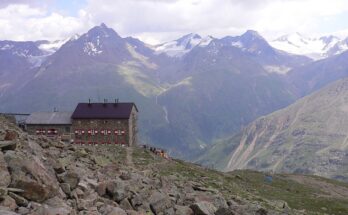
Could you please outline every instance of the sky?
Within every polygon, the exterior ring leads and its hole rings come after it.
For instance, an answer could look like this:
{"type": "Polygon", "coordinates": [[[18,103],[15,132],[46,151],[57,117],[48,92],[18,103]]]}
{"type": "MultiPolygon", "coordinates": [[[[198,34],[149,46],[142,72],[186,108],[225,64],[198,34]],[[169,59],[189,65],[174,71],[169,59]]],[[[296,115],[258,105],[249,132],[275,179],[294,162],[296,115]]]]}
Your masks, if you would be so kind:
{"type": "Polygon", "coordinates": [[[44,39],[51,40],[64,39],[75,34],[83,34],[94,26],[104,23],[115,30],[123,37],[132,36],[151,44],[155,44],[176,39],[181,36],[190,33],[197,33],[203,36],[211,35],[218,38],[229,35],[239,35],[249,29],[255,30],[265,37],[270,40],[286,34],[297,32],[310,36],[333,34],[343,37],[348,36],[348,0],[0,0],[0,40],[39,40],[44,39]]]}

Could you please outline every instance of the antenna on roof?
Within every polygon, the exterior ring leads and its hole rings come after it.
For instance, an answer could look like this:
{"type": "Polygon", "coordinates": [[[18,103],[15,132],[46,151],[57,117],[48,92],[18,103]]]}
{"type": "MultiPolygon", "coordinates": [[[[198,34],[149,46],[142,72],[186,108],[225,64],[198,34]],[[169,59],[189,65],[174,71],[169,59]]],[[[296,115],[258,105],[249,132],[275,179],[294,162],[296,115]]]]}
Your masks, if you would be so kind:
{"type": "Polygon", "coordinates": [[[89,106],[93,105],[91,103],[91,99],[89,98],[88,102],[88,106],[89,106]]]}
{"type": "Polygon", "coordinates": [[[104,106],[108,105],[107,104],[107,99],[104,99],[104,106]]]}
{"type": "Polygon", "coordinates": [[[54,108],[54,112],[58,112],[58,110],[55,106],[54,108]]]}
{"type": "Polygon", "coordinates": [[[116,107],[119,102],[119,99],[115,99],[115,102],[114,104],[116,107]]]}

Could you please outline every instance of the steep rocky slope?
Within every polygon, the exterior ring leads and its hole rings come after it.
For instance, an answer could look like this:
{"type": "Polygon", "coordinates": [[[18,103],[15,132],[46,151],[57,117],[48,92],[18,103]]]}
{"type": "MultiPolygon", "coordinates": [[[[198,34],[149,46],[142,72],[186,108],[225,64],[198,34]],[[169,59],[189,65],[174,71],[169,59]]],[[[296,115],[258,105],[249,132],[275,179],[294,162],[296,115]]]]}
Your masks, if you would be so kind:
{"type": "Polygon", "coordinates": [[[245,128],[242,132],[214,146],[201,162],[210,163],[216,163],[220,168],[225,170],[242,169],[252,169],[281,172],[290,172],[312,174],[348,181],[348,136],[348,78],[338,81],[321,90],[302,99],[290,106],[284,109],[258,119],[245,128]]]}
{"type": "Polygon", "coordinates": [[[272,214],[348,214],[348,185],[316,177],[296,175],[274,175],[272,181],[266,182],[264,174],[250,171],[239,171],[225,174],[207,169],[177,160],[166,160],[142,148],[128,148],[116,146],[83,147],[71,145],[41,137],[34,137],[22,132],[14,125],[6,121],[0,115],[0,215],[69,215],[73,214],[104,215],[139,215],[143,214],[190,215],[214,215],[255,214],[259,215],[272,214]]]}

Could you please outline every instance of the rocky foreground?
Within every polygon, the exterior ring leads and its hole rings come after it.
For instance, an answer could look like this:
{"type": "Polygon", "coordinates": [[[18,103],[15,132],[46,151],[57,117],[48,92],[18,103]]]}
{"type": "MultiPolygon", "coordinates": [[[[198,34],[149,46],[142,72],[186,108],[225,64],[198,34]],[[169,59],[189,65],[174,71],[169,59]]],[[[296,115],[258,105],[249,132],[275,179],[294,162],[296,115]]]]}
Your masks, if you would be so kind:
{"type": "Polygon", "coordinates": [[[266,182],[262,173],[248,171],[239,171],[226,174],[210,170],[191,164],[176,160],[167,160],[155,155],[148,151],[140,148],[129,148],[113,146],[83,147],[71,145],[41,137],[30,136],[0,116],[0,215],[68,215],[72,214],[103,215],[135,215],[139,214],[188,215],[219,215],[252,214],[264,215],[269,214],[348,214],[348,185],[316,177],[296,175],[275,175],[272,181],[266,182]]]}

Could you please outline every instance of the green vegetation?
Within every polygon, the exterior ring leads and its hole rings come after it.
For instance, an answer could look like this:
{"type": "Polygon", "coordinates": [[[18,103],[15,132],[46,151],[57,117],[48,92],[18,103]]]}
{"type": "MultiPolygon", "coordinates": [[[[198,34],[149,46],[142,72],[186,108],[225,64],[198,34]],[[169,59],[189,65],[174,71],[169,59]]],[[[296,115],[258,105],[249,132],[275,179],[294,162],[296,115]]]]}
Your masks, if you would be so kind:
{"type": "Polygon", "coordinates": [[[195,184],[214,194],[215,190],[221,192],[226,199],[254,201],[259,202],[259,204],[266,208],[282,211],[283,206],[289,206],[291,210],[301,211],[305,214],[348,214],[348,184],[316,176],[281,174],[274,174],[272,182],[266,182],[264,173],[248,170],[239,170],[228,173],[224,173],[209,169],[193,164],[184,162],[180,160],[167,161],[160,158],[147,151],[140,149],[135,149],[133,156],[134,161],[137,167],[144,170],[148,168],[147,164],[151,164],[151,168],[156,171],[159,175],[173,178],[179,184],[184,184],[188,182],[195,184]],[[340,195],[334,194],[338,190],[340,191],[340,195]]]}

